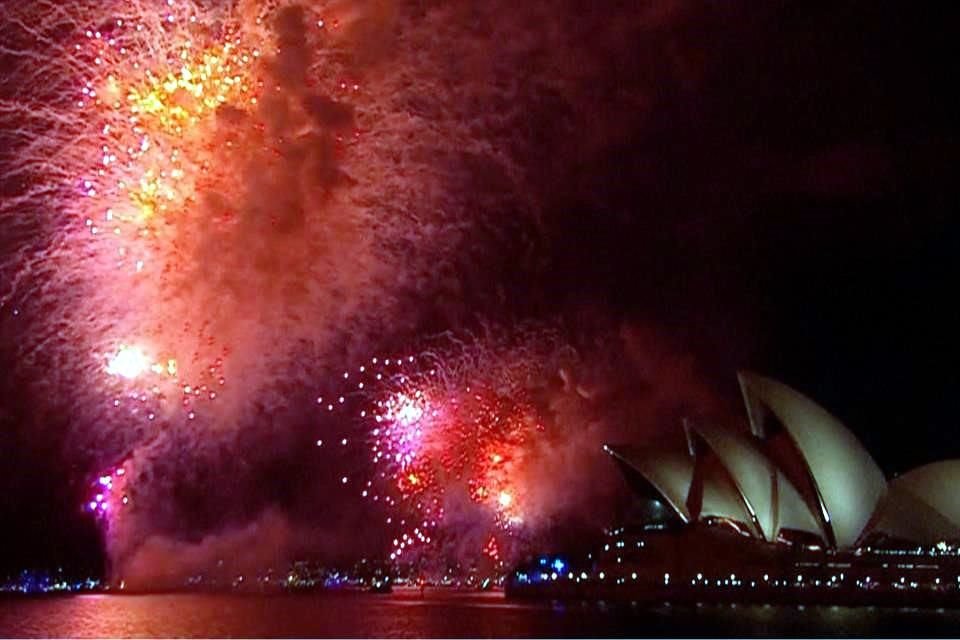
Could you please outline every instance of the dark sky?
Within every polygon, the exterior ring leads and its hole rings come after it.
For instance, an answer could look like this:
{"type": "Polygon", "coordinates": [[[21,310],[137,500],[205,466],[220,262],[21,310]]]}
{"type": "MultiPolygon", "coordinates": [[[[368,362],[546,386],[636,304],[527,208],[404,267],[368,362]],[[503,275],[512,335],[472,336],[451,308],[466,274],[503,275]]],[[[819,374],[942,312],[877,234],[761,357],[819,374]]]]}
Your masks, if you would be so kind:
{"type": "MultiPolygon", "coordinates": [[[[746,366],[789,382],[833,410],[857,433],[889,474],[960,453],[951,435],[956,416],[958,311],[953,303],[957,281],[956,185],[948,169],[957,158],[954,102],[948,100],[946,37],[935,14],[862,2],[821,3],[779,3],[758,23],[725,33],[729,39],[706,48],[715,56],[701,85],[692,93],[667,93],[657,107],[654,130],[609,149],[587,170],[581,198],[568,203],[567,224],[555,230],[562,267],[554,282],[560,291],[599,292],[626,314],[667,324],[689,340],[733,394],[733,369],[746,366]],[[604,211],[604,226],[583,210],[604,211]]],[[[690,28],[690,38],[710,37],[690,28]]]]}
{"type": "MultiPolygon", "coordinates": [[[[517,300],[507,316],[551,314],[573,306],[595,305],[624,322],[653,323],[688,346],[723,393],[736,398],[735,370],[747,367],[780,379],[818,399],[851,427],[889,475],[938,458],[960,457],[955,433],[958,385],[957,304],[958,240],[956,167],[958,156],[953,64],[947,48],[949,21],[928,7],[847,0],[829,3],[803,1],[763,3],[763,10],[722,2],[699,2],[672,34],[673,66],[686,72],[658,77],[650,57],[667,55],[638,36],[633,47],[594,57],[616,67],[608,82],[583,89],[596,92],[596,126],[617,132],[596,144],[572,150],[561,143],[566,106],[542,96],[530,100],[526,135],[532,149],[517,156],[547,167],[535,185],[549,222],[538,245],[533,278],[519,280],[504,256],[486,258],[517,300]],[[655,87],[650,108],[641,113],[615,107],[633,87],[655,87]]],[[[80,488],[57,443],[30,438],[30,402],[8,375],[0,397],[0,571],[50,561],[99,563],[95,530],[75,511],[80,488]]],[[[569,11],[584,11],[584,21],[618,19],[635,3],[564,3],[569,11]]],[[[8,364],[10,345],[0,345],[0,364],[8,364]]],[[[575,126],[592,126],[580,113],[575,126]]]]}

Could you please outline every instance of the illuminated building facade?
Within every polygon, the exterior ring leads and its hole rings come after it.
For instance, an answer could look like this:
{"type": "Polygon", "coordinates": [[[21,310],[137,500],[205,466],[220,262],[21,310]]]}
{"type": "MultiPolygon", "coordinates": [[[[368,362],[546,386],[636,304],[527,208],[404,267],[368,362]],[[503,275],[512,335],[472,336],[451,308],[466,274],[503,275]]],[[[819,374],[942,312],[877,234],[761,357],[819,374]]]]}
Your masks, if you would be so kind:
{"type": "Polygon", "coordinates": [[[936,462],[887,480],[865,448],[841,422],[806,396],[779,382],[751,373],[740,373],[739,378],[750,429],[734,429],[684,422],[685,448],[640,448],[627,445],[605,445],[641,505],[639,521],[608,531],[608,541],[582,561],[564,560],[577,568],[566,572],[545,571],[534,564],[518,568],[507,588],[518,595],[548,595],[552,597],[714,599],[848,603],[956,604],[960,597],[960,460],[936,462]]]}
{"type": "Polygon", "coordinates": [[[932,545],[960,540],[960,495],[952,489],[960,485],[960,460],[937,462],[906,473],[888,482],[865,448],[839,420],[804,395],[776,381],[751,373],[738,375],[749,422],[749,432],[685,422],[686,452],[605,445],[636,492],[665,504],[684,523],[704,522],[724,524],[748,537],[767,542],[791,544],[800,542],[837,551],[855,550],[880,537],[902,544],[932,545]]]}

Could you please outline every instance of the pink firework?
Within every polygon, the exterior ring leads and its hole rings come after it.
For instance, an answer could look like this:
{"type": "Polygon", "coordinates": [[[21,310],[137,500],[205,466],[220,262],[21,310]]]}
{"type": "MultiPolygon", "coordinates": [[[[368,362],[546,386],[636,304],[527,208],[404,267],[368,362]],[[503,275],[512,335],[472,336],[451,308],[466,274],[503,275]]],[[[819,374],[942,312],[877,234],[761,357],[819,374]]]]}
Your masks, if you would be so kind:
{"type": "Polygon", "coordinates": [[[540,359],[543,345],[532,346],[528,337],[520,346],[511,348],[478,342],[466,348],[450,349],[447,358],[432,355],[374,359],[342,375],[350,390],[330,399],[317,398],[324,411],[333,411],[346,404],[359,420],[366,437],[369,458],[374,464],[374,476],[361,487],[361,497],[387,508],[386,524],[396,531],[389,554],[391,560],[402,561],[445,554],[450,544],[459,547],[473,539],[476,547],[464,553],[474,559],[487,558],[495,568],[512,559],[510,554],[519,550],[517,543],[527,533],[528,473],[531,460],[537,456],[540,441],[550,435],[533,397],[534,387],[542,383],[545,362],[540,359]]]}
{"type": "Polygon", "coordinates": [[[118,516],[118,511],[130,505],[131,498],[127,490],[128,472],[126,464],[109,469],[100,475],[91,483],[90,494],[83,508],[107,526],[118,516]]]}
{"type": "Polygon", "coordinates": [[[47,395],[70,399],[79,429],[113,429],[125,448],[123,432],[134,422],[192,423],[230,428],[253,400],[284,378],[284,367],[304,341],[326,346],[338,327],[377,295],[368,288],[389,256],[368,251],[379,239],[371,224],[375,213],[350,201],[347,159],[358,141],[354,102],[362,96],[358,80],[322,46],[337,39],[317,9],[281,2],[202,3],[189,0],[139,0],[116,2],[83,1],[18,3],[11,19],[35,63],[17,68],[20,89],[0,97],[0,119],[23,140],[23,179],[33,190],[0,205],[0,216],[9,229],[29,229],[30,240],[1,267],[0,309],[28,299],[39,307],[20,347],[19,359],[52,358],[58,377],[36,382],[47,395]],[[31,206],[41,212],[28,228],[24,213],[31,206]]]}
{"type": "MultiPolygon", "coordinates": [[[[377,290],[371,285],[393,254],[371,250],[396,229],[369,207],[355,205],[349,188],[363,165],[350,164],[359,141],[355,102],[365,98],[357,78],[325,45],[337,40],[316,8],[274,1],[210,3],[188,0],[41,0],[8,7],[3,46],[22,50],[22,64],[0,94],[0,127],[15,131],[23,163],[8,177],[25,185],[23,196],[0,203],[0,221],[23,244],[0,258],[0,310],[16,313],[20,335],[15,356],[28,374],[35,398],[63,405],[70,418],[63,446],[89,459],[109,459],[122,450],[149,472],[154,453],[175,432],[185,461],[209,445],[231,444],[233,432],[251,423],[252,405],[274,411],[286,400],[271,392],[285,380],[304,343],[325,350],[348,320],[360,324],[377,290]]],[[[141,503],[133,536],[116,545],[115,515],[129,498],[120,475],[104,472],[110,486],[95,484],[90,503],[107,532],[107,550],[136,546],[151,532],[152,508],[141,503]]],[[[162,473],[137,475],[145,483],[162,483],[162,473]]],[[[137,490],[142,502],[157,494],[145,485],[137,490]]]]}

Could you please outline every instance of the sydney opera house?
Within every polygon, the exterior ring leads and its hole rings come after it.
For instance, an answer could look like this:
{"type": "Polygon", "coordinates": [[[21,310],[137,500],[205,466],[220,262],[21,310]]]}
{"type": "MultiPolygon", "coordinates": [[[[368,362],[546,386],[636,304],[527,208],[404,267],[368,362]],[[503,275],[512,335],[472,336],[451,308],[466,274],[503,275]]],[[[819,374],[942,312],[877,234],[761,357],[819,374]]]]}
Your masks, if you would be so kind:
{"type": "Polygon", "coordinates": [[[651,594],[679,597],[841,602],[920,601],[931,603],[960,600],[960,559],[956,545],[960,539],[960,459],[931,463],[888,480],[860,441],[834,416],[804,395],[779,382],[749,372],[738,375],[749,428],[736,429],[685,422],[680,446],[654,448],[612,444],[604,447],[618,465],[635,498],[634,518],[608,533],[609,541],[583,559],[545,557],[517,570],[510,581],[514,592],[633,598],[651,594]]]}

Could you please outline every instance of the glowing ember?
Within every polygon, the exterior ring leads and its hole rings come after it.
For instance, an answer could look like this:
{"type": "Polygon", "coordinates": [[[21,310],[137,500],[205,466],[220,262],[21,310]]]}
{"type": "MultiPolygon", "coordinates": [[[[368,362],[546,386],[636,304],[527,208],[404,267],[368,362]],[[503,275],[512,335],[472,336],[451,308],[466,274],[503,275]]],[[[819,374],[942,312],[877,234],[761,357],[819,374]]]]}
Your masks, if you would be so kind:
{"type": "Polygon", "coordinates": [[[115,375],[128,379],[133,379],[147,371],[150,365],[149,360],[142,350],[137,347],[133,347],[121,345],[118,351],[110,360],[106,368],[106,372],[111,375],[115,375]]]}

